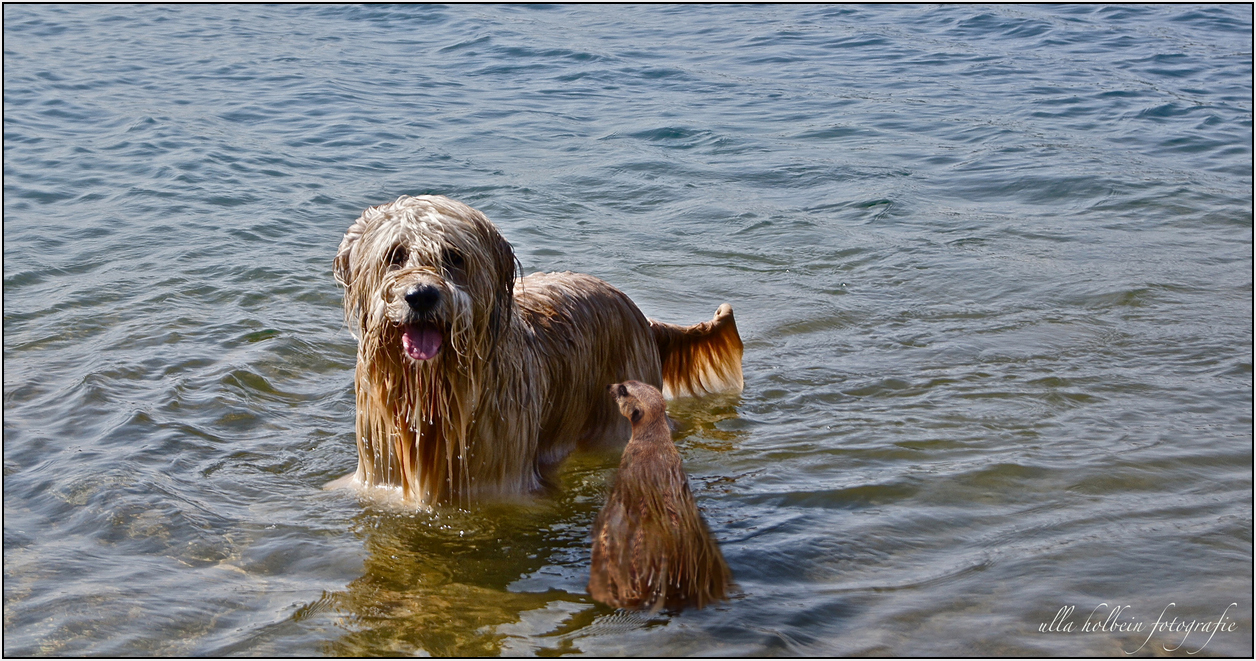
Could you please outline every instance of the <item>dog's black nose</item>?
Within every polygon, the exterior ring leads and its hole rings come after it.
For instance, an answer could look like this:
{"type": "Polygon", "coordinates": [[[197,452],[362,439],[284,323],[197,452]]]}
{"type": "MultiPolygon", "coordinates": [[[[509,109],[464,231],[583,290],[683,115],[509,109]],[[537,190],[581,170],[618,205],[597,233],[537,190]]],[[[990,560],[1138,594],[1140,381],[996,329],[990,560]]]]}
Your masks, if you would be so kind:
{"type": "Polygon", "coordinates": [[[440,294],[439,290],[435,286],[428,284],[417,285],[409,290],[404,297],[407,303],[415,312],[424,313],[431,311],[439,302],[440,294]]]}

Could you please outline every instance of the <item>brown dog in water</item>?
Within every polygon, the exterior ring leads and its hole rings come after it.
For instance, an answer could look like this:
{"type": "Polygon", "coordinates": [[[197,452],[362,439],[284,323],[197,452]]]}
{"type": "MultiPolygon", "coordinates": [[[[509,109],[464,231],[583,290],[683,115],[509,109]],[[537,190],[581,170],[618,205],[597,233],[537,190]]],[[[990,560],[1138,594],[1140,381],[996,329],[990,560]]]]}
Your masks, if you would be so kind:
{"type": "Polygon", "coordinates": [[[588,588],[593,599],[618,608],[658,610],[664,606],[677,609],[690,605],[700,608],[713,601],[725,599],[732,574],[695,503],[680,456],[672,440],[664,398],[656,388],[638,381],[628,381],[607,387],[623,415],[632,422],[632,436],[624,451],[612,491],[594,524],[591,575],[588,588]]]}
{"type": "Polygon", "coordinates": [[[512,498],[541,492],[554,484],[558,465],[574,450],[619,447],[629,438],[629,426],[602,393],[606,383],[631,379],[653,383],[673,397],[742,390],[742,347],[730,305],[721,305],[712,320],[686,327],[649,320],[624,293],[596,277],[572,273],[537,273],[518,279],[514,249],[481,212],[443,196],[402,196],[394,202],[367,209],[346,232],[334,262],[335,276],[345,289],[345,320],[359,341],[355,379],[358,462],[356,473],[334,483],[366,487],[397,487],[406,500],[422,506],[512,498]]]}

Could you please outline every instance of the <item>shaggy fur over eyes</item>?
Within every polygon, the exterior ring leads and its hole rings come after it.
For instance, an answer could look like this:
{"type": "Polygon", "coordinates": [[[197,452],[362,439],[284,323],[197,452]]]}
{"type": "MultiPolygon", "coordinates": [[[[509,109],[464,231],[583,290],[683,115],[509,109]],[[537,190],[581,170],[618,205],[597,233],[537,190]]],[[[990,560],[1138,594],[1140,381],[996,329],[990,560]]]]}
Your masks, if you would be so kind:
{"type": "Polygon", "coordinates": [[[360,486],[400,486],[406,499],[424,505],[526,495],[548,487],[559,463],[574,449],[620,446],[630,438],[630,426],[605,396],[604,384],[635,379],[662,388],[670,395],[691,396],[742,389],[742,346],[729,305],[721,305],[712,321],[687,327],[649,321],[626,295],[600,279],[577,273],[536,273],[519,279],[512,247],[481,212],[443,196],[403,196],[394,202],[367,209],[346,232],[334,261],[336,279],[344,288],[345,320],[359,342],[356,373],[358,467],[352,481],[360,486]]]}

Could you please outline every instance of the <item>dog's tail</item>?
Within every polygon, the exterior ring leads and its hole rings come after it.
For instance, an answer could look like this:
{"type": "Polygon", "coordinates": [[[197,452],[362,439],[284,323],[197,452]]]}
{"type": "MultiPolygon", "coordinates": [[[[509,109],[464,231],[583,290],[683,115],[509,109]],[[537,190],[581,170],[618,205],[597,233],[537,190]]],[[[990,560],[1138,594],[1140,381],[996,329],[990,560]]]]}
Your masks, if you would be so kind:
{"type": "Polygon", "coordinates": [[[681,396],[698,396],[720,392],[740,392],[744,386],[742,366],[743,345],[738,333],[731,306],[726,303],[720,306],[712,320],[686,327],[649,320],[660,353],[664,396],[670,399],[681,396]]]}

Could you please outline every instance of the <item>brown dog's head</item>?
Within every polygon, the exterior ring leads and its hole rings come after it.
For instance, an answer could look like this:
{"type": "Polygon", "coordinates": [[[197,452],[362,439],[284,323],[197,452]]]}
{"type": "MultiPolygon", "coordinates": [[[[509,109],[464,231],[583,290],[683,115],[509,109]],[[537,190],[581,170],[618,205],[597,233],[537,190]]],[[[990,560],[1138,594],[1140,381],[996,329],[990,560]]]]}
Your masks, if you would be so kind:
{"type": "Polygon", "coordinates": [[[396,351],[413,362],[423,364],[452,351],[459,361],[479,356],[494,344],[511,312],[516,263],[512,248],[483,214],[469,206],[441,196],[401,197],[397,201],[367,209],[346,232],[334,261],[335,278],[345,289],[345,320],[363,345],[371,344],[381,351],[396,351]]]}
{"type": "Polygon", "coordinates": [[[639,381],[632,380],[621,383],[612,384],[607,387],[608,392],[615,400],[622,415],[629,419],[634,427],[640,424],[649,422],[660,416],[666,416],[666,403],[659,390],[648,384],[639,381]]]}

